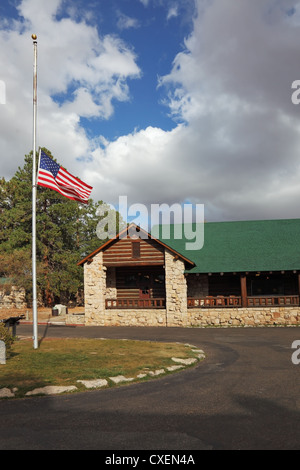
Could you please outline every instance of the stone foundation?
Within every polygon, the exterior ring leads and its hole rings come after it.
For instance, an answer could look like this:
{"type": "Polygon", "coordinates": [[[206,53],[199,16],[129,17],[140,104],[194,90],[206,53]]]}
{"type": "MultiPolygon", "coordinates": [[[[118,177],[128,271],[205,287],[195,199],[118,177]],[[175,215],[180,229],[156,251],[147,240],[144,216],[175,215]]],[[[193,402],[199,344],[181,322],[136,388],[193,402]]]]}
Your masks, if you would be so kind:
{"type": "Polygon", "coordinates": [[[85,318],[85,325],[110,326],[141,326],[148,327],[152,326],[159,327],[206,327],[210,326],[219,327],[235,327],[280,326],[300,326],[300,308],[295,308],[281,307],[279,308],[243,308],[209,309],[187,309],[187,316],[183,317],[177,312],[173,312],[169,315],[165,309],[136,309],[134,310],[108,309],[103,312],[101,316],[96,312],[85,318]]]}
{"type": "Polygon", "coordinates": [[[88,318],[86,316],[85,325],[108,326],[167,326],[166,321],[166,310],[162,309],[139,309],[133,310],[129,309],[127,310],[111,309],[107,309],[100,315],[97,314],[93,315],[90,314],[88,318]]]}
{"type": "Polygon", "coordinates": [[[273,325],[284,326],[293,326],[300,325],[300,308],[292,307],[281,307],[277,308],[273,307],[269,307],[260,308],[230,308],[208,309],[188,309],[188,320],[189,326],[196,326],[200,327],[211,326],[269,326],[273,325]]]}

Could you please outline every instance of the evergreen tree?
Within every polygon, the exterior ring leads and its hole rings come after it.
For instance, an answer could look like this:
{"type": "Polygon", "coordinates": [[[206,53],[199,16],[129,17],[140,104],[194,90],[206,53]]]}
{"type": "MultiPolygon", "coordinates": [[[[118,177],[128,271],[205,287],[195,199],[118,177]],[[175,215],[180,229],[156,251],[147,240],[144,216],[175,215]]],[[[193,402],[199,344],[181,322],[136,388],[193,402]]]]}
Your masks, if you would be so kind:
{"type": "MultiPolygon", "coordinates": [[[[39,186],[37,193],[36,222],[37,240],[37,283],[39,292],[45,306],[50,306],[58,302],[65,302],[75,299],[83,285],[83,268],[76,265],[78,261],[101,245],[106,240],[99,240],[96,235],[96,227],[100,219],[97,215],[97,208],[103,205],[103,201],[95,202],[91,198],[88,204],[84,205],[66,198],[53,190],[39,186]]],[[[14,177],[7,182],[3,177],[0,181],[0,276],[7,278],[9,283],[25,288],[28,301],[31,301],[32,283],[31,237],[32,231],[32,152],[25,156],[25,163],[23,168],[19,167],[14,177]]],[[[120,217],[117,212],[117,230],[119,226],[120,217]]],[[[49,150],[43,149],[50,155],[49,150]]]]}

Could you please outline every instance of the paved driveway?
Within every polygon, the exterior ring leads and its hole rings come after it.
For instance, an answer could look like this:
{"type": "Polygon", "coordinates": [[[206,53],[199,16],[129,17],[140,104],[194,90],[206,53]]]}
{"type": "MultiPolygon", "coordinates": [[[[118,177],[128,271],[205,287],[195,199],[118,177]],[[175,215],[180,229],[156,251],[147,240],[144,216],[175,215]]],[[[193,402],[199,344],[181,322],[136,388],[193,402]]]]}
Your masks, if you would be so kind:
{"type": "MultiPolygon", "coordinates": [[[[264,449],[300,449],[300,365],[294,365],[291,360],[293,340],[300,340],[300,328],[187,329],[175,328],[148,328],[54,327],[39,327],[40,335],[60,337],[98,337],[187,342],[205,350],[207,358],[197,367],[146,383],[127,385],[119,388],[55,397],[38,397],[20,400],[0,400],[0,449],[78,449],[133,450],[264,449]]],[[[20,325],[17,331],[19,335],[33,334],[30,326],[20,325]]]]}

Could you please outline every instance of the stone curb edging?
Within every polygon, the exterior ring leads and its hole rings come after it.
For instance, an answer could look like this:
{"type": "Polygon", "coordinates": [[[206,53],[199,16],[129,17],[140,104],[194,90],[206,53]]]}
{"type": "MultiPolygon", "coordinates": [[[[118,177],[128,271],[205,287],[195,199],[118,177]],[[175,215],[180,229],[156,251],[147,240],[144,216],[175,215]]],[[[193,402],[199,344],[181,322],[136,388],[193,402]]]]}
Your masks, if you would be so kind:
{"type": "MultiPolygon", "coordinates": [[[[172,357],[171,360],[177,364],[175,365],[153,371],[144,371],[140,373],[135,377],[126,377],[122,375],[112,377],[108,377],[115,385],[123,382],[131,382],[135,380],[144,378],[148,375],[151,377],[156,377],[164,374],[168,372],[173,372],[191,365],[205,358],[205,354],[203,350],[197,349],[192,349],[192,352],[197,353],[197,357],[187,359],[172,357]]],[[[71,392],[78,390],[78,386],[73,385],[71,386],[47,386],[35,389],[26,393],[25,396],[46,395],[56,395],[71,392]]],[[[108,381],[104,379],[82,380],[80,379],[76,382],[83,384],[88,389],[100,389],[109,385],[108,381]]],[[[15,393],[19,390],[16,388],[10,389],[5,387],[5,388],[0,389],[0,398],[15,398],[15,393]]],[[[186,345],[192,348],[195,346],[186,345]]]]}

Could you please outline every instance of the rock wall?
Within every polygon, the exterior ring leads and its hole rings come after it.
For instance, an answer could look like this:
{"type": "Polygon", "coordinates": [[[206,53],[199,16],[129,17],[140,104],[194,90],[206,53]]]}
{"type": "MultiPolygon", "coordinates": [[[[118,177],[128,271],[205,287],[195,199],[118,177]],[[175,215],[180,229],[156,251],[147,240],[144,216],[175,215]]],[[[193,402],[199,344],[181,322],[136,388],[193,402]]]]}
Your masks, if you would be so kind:
{"type": "Polygon", "coordinates": [[[106,279],[106,267],[103,266],[103,252],[100,252],[94,256],[91,262],[84,263],[84,284],[85,306],[85,325],[92,324],[97,325],[99,320],[102,317],[105,310],[106,279]]]}
{"type": "Polygon", "coordinates": [[[6,286],[8,287],[1,287],[0,292],[0,309],[8,309],[15,308],[17,309],[26,308],[27,306],[25,295],[25,291],[24,289],[20,289],[14,286],[10,287],[6,286]]]}
{"type": "Polygon", "coordinates": [[[284,326],[293,326],[300,325],[300,308],[290,307],[281,307],[277,308],[273,307],[258,307],[254,308],[215,308],[217,309],[194,308],[188,309],[188,322],[189,326],[196,326],[200,327],[211,326],[269,326],[273,325],[284,326]]]}
{"type": "Polygon", "coordinates": [[[88,321],[86,320],[85,324],[91,324],[99,326],[166,326],[166,309],[124,309],[106,309],[101,315],[97,315],[97,317],[94,315],[90,316],[88,321]]]}
{"type": "Polygon", "coordinates": [[[165,275],[166,297],[166,322],[167,326],[185,326],[187,323],[187,284],[185,274],[185,267],[184,263],[181,259],[177,259],[168,249],[165,249],[165,275]]]}

